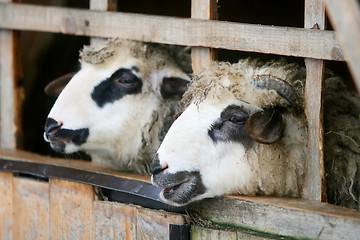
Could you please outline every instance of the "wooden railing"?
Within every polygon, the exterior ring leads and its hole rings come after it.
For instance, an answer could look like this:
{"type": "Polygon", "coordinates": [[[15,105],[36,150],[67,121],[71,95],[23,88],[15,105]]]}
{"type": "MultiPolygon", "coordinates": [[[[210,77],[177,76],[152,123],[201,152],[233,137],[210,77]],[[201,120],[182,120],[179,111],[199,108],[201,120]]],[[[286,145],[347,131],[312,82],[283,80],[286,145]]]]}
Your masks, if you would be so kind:
{"type": "MultiPolygon", "coordinates": [[[[0,0],[0,147],[10,149],[19,149],[22,137],[21,120],[21,109],[22,93],[17,81],[20,71],[17,66],[17,38],[16,31],[36,31],[95,37],[95,41],[99,38],[119,37],[141,41],[191,46],[193,67],[194,72],[216,59],[215,49],[222,49],[273,54],[305,58],[307,72],[305,100],[309,129],[309,162],[304,190],[304,199],[253,198],[229,196],[225,198],[204,201],[204,204],[196,205],[196,210],[202,217],[218,223],[225,223],[238,227],[244,227],[286,236],[332,239],[356,239],[359,234],[360,218],[357,212],[319,202],[326,201],[323,160],[324,156],[323,147],[322,104],[324,60],[347,62],[358,90],[360,89],[360,48],[358,44],[360,40],[360,16],[359,3],[355,0],[305,0],[304,28],[270,26],[220,21],[216,20],[217,0],[192,0],[191,18],[180,18],[118,12],[108,12],[116,9],[116,1],[112,0],[90,1],[90,10],[13,3],[9,0],[0,0]],[[325,10],[329,15],[330,19],[336,31],[325,30],[325,10]]],[[[1,171],[40,175],[38,173],[25,171],[22,167],[30,165],[36,168],[42,168],[46,178],[63,179],[58,175],[46,175],[48,169],[65,169],[82,172],[91,175],[102,174],[104,179],[111,178],[113,183],[121,185],[121,181],[138,181],[139,186],[147,186],[154,194],[158,191],[150,185],[149,179],[138,176],[131,176],[112,172],[107,169],[95,167],[90,163],[83,163],[80,168],[77,161],[53,160],[29,153],[9,152],[1,150],[1,171]]],[[[236,230],[229,232],[209,230],[200,224],[193,226],[193,238],[197,233],[208,237],[216,234],[223,236],[239,236],[243,234],[236,230]]],[[[4,193],[11,184],[27,184],[21,180],[14,180],[12,173],[3,173],[1,193],[0,200],[6,203],[10,201],[4,193]]],[[[160,208],[170,210],[158,199],[150,199],[160,208]]],[[[98,186],[95,182],[84,182],[69,178],[70,181],[81,182],[87,186],[98,186]]],[[[14,211],[22,202],[15,202],[16,195],[11,195],[14,211]]],[[[0,216],[10,216],[9,209],[2,208],[0,216]]],[[[13,215],[12,221],[21,221],[21,213],[13,215]]],[[[145,194],[139,204],[150,208],[143,200],[149,197],[145,194]]],[[[0,220],[0,226],[16,227],[0,220]]],[[[116,186],[115,192],[121,192],[126,190],[116,186]]],[[[39,203],[50,204],[42,199],[38,199],[39,203]]],[[[83,192],[92,198],[94,192],[87,193],[83,192]]],[[[106,189],[113,189],[108,186],[100,186],[106,189]]],[[[68,220],[66,216],[56,213],[68,220]]],[[[55,184],[57,180],[49,180],[55,184]]]]}

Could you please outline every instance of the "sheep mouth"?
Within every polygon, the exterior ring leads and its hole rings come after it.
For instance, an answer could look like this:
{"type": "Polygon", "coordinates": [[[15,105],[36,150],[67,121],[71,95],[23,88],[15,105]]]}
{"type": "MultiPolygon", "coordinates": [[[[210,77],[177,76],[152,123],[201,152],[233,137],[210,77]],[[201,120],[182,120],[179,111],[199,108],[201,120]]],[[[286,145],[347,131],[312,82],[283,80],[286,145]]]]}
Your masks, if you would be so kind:
{"type": "Polygon", "coordinates": [[[163,189],[160,194],[160,197],[166,202],[172,205],[177,206],[182,206],[194,201],[194,198],[204,193],[205,193],[206,189],[202,182],[201,176],[199,172],[193,172],[183,171],[176,173],[166,173],[162,172],[158,174],[153,175],[152,180],[153,184],[163,189]]]}
{"type": "Polygon", "coordinates": [[[174,195],[175,194],[176,194],[178,189],[181,188],[185,188],[188,183],[189,185],[189,182],[183,182],[185,183],[175,185],[171,187],[165,188],[162,190],[162,194],[163,198],[167,199],[171,199],[174,195]]]}
{"type": "Polygon", "coordinates": [[[66,129],[61,129],[54,131],[50,133],[44,132],[44,138],[50,145],[53,150],[60,153],[64,153],[66,150],[66,146],[70,144],[73,144],[78,146],[83,144],[87,141],[89,134],[89,130],[88,128],[85,128],[81,129],[74,130],[66,129]]]}

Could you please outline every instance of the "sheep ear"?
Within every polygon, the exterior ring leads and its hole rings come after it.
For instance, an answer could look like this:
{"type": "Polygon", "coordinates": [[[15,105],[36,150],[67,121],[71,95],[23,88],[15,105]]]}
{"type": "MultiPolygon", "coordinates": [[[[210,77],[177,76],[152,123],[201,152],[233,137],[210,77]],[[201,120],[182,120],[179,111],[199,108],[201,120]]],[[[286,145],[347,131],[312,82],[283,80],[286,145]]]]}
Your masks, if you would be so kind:
{"type": "Polygon", "coordinates": [[[163,98],[177,97],[181,97],[183,94],[187,89],[187,84],[190,82],[187,80],[182,78],[176,77],[164,77],[160,88],[160,92],[163,98]]]}
{"type": "Polygon", "coordinates": [[[71,78],[77,73],[73,72],[64,75],[56,79],[51,81],[44,89],[45,94],[52,97],[58,97],[58,96],[68,83],[71,79],[71,78]]]}
{"type": "Polygon", "coordinates": [[[270,144],[275,142],[279,140],[282,136],[283,132],[285,128],[285,123],[283,119],[282,115],[278,109],[273,108],[269,109],[265,109],[264,111],[260,111],[255,113],[250,116],[246,123],[247,132],[250,137],[254,140],[260,143],[266,144],[270,144]]]}

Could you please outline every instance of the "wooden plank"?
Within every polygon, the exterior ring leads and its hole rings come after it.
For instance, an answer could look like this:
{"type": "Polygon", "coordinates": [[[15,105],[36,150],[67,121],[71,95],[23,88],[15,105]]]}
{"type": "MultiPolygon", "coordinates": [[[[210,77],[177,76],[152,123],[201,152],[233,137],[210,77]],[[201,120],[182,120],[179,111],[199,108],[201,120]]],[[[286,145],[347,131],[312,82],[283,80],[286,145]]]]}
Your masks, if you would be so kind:
{"type": "MultiPolygon", "coordinates": [[[[276,235],[315,238],[319,235],[321,239],[334,239],[343,237],[346,239],[352,239],[360,235],[360,213],[354,210],[336,206],[320,202],[303,199],[297,199],[233,196],[227,196],[223,198],[202,201],[197,205],[193,205],[203,218],[207,219],[211,219],[216,223],[225,223],[231,226],[236,226],[254,229],[258,231],[268,232],[276,235]]],[[[59,164],[64,166],[68,163],[71,166],[84,169],[94,169],[95,172],[100,172],[107,173],[104,169],[97,170],[94,165],[88,162],[77,163],[77,161],[72,161],[42,157],[41,161],[44,162],[48,161],[53,164],[59,164]]],[[[146,226],[140,232],[137,228],[137,233],[146,233],[151,230],[146,224],[151,221],[155,221],[152,226],[159,225],[161,229],[165,229],[161,217],[157,217],[149,214],[141,214],[142,209],[137,217],[137,222],[142,222],[142,226],[146,226]]],[[[0,160],[7,157],[6,153],[14,158],[24,158],[24,162],[39,161],[39,155],[18,151],[0,150],[0,160]]],[[[65,190],[59,191],[52,198],[58,197],[58,202],[64,203],[69,197],[65,190]]],[[[109,170],[108,173],[114,176],[121,176],[122,172],[116,174],[109,170]]],[[[81,204],[88,205],[86,198],[82,197],[81,204]]],[[[130,175],[133,180],[138,176],[140,180],[144,176],[137,175],[130,175]]],[[[11,161],[7,168],[2,169],[3,172],[10,168],[11,161]]],[[[4,195],[0,195],[1,200],[4,195]]]]}
{"type": "Polygon", "coordinates": [[[117,10],[117,6],[118,4],[117,0],[90,0],[89,2],[90,8],[91,10],[108,11],[115,11],[117,10]]]}
{"type": "Polygon", "coordinates": [[[359,1],[355,0],[345,0],[341,1],[335,0],[326,0],[326,8],[328,12],[329,18],[336,31],[336,37],[341,45],[344,51],[345,56],[348,60],[348,65],[353,76],[357,87],[358,92],[360,92],[360,49],[359,45],[360,39],[360,5],[359,1]]]}
{"type": "Polygon", "coordinates": [[[14,222],[13,226],[14,232],[14,239],[42,239],[46,240],[49,239],[49,217],[50,213],[49,204],[49,182],[42,182],[32,179],[15,177],[14,180],[13,207],[14,206],[14,222]]]}
{"type": "MultiPolygon", "coordinates": [[[[21,105],[22,91],[18,84],[18,82],[21,77],[21,70],[19,58],[18,37],[18,33],[6,30],[1,30],[0,33],[0,106],[0,146],[6,148],[15,149],[19,147],[22,136],[21,125],[21,105]]],[[[0,2],[12,2],[10,1],[0,0],[0,2]]]]}
{"type": "Polygon", "coordinates": [[[213,221],[215,223],[225,223],[233,227],[237,226],[271,234],[300,238],[319,239],[357,239],[360,234],[360,213],[355,210],[336,206],[325,203],[303,199],[293,199],[262,197],[250,197],[228,196],[227,197],[207,200],[193,206],[202,218],[213,221]]]}
{"type": "Polygon", "coordinates": [[[225,239],[234,240],[241,240],[239,239],[248,240],[252,240],[273,239],[284,239],[280,237],[282,236],[274,236],[266,234],[261,233],[257,233],[250,230],[248,232],[229,230],[221,230],[208,228],[195,225],[192,225],[191,232],[191,239],[202,240],[206,240],[210,239],[214,240],[218,239],[219,240],[225,239]]]}
{"type": "Polygon", "coordinates": [[[94,239],[136,239],[137,213],[137,207],[133,206],[114,202],[98,201],[94,201],[93,206],[93,217],[94,235],[94,239]]]}
{"type": "MultiPolygon", "coordinates": [[[[324,62],[320,60],[310,59],[305,59],[306,71],[305,100],[305,111],[308,123],[308,160],[304,187],[303,192],[303,197],[314,200],[322,201],[326,201],[326,188],[324,162],[324,144],[323,115],[323,91],[324,85],[323,81],[324,73],[324,62]]],[[[325,0],[305,0],[305,28],[324,29],[325,27],[325,0]]]]}
{"type": "Polygon", "coordinates": [[[93,187],[88,185],[56,179],[50,179],[50,238],[53,239],[92,239],[92,203],[94,199],[94,194],[93,187]]]}
{"type": "MultiPolygon", "coordinates": [[[[109,11],[117,11],[117,0],[89,0],[90,10],[109,11]]],[[[105,40],[104,38],[100,38],[94,37],[90,39],[92,45],[93,44],[97,44],[97,43],[105,40]]]]}
{"type": "Polygon", "coordinates": [[[13,175],[12,173],[0,172],[0,227],[0,239],[3,240],[9,240],[14,239],[13,236],[13,200],[12,202],[13,196],[13,175]]]}
{"type": "Polygon", "coordinates": [[[182,225],[186,224],[189,220],[186,216],[178,214],[141,208],[139,208],[137,215],[137,239],[169,239],[169,230],[170,224],[182,225]]]}
{"type": "MultiPolygon", "coordinates": [[[[222,239],[237,240],[237,233],[235,232],[229,231],[225,231],[207,228],[202,227],[194,225],[191,230],[191,239],[202,240],[206,240],[211,239],[213,240],[222,239]]],[[[248,236],[250,237],[245,239],[257,239],[255,238],[251,238],[251,236],[248,236]]]]}
{"type": "MultiPolygon", "coordinates": [[[[217,19],[217,0],[191,0],[191,18],[196,19],[212,20],[217,19]]],[[[210,65],[211,61],[215,60],[216,56],[215,55],[215,50],[211,48],[193,47],[191,50],[192,63],[193,73],[196,73],[199,69],[207,67],[210,65]]]]}
{"type": "Polygon", "coordinates": [[[213,21],[137,14],[113,12],[106,12],[75,9],[18,4],[8,4],[0,3],[0,28],[52,32],[101,37],[118,37],[142,41],[155,42],[171,44],[217,48],[255,52],[272,53],[281,55],[333,60],[344,60],[341,48],[335,39],[334,32],[330,31],[286,27],[266,26],[251,24],[234,23],[221,21],[213,21]]]}
{"type": "Polygon", "coordinates": [[[150,175],[142,175],[119,172],[90,162],[83,161],[67,160],[45,157],[35,154],[28,153],[21,151],[16,151],[0,149],[0,171],[19,172],[30,174],[43,177],[61,179],[66,179],[70,181],[82,183],[94,186],[101,187],[106,189],[106,193],[111,200],[135,204],[150,208],[179,211],[183,211],[184,209],[177,208],[164,203],[159,196],[161,189],[154,186],[150,183],[150,175]]]}
{"type": "Polygon", "coordinates": [[[31,163],[36,163],[48,165],[58,166],[70,168],[78,170],[89,171],[96,173],[103,174],[110,176],[118,177],[135,180],[143,181],[151,184],[150,175],[142,175],[130,173],[125,173],[121,172],[99,165],[90,162],[78,160],[71,160],[67,159],[57,158],[48,157],[33,153],[19,150],[15,150],[5,149],[0,148],[0,159],[6,159],[31,163]]]}

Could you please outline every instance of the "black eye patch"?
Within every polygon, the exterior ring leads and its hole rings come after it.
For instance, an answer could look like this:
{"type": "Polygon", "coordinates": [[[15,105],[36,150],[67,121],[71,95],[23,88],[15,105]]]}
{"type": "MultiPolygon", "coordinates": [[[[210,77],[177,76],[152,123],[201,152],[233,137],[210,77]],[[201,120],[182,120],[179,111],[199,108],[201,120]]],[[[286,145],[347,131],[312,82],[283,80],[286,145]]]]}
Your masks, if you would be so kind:
{"type": "Polygon", "coordinates": [[[246,128],[246,122],[249,117],[249,112],[241,106],[233,105],[229,105],[222,111],[219,118],[213,123],[208,131],[208,134],[214,143],[221,141],[230,142],[238,142],[243,143],[245,147],[250,146],[252,142],[251,138],[248,136],[246,128]]]}
{"type": "Polygon", "coordinates": [[[134,74],[131,69],[121,68],[113,73],[110,78],[104,80],[96,86],[95,86],[91,95],[92,98],[96,103],[99,107],[103,107],[106,103],[111,103],[122,98],[123,96],[131,94],[141,93],[142,83],[141,79],[140,79],[134,74]]]}

